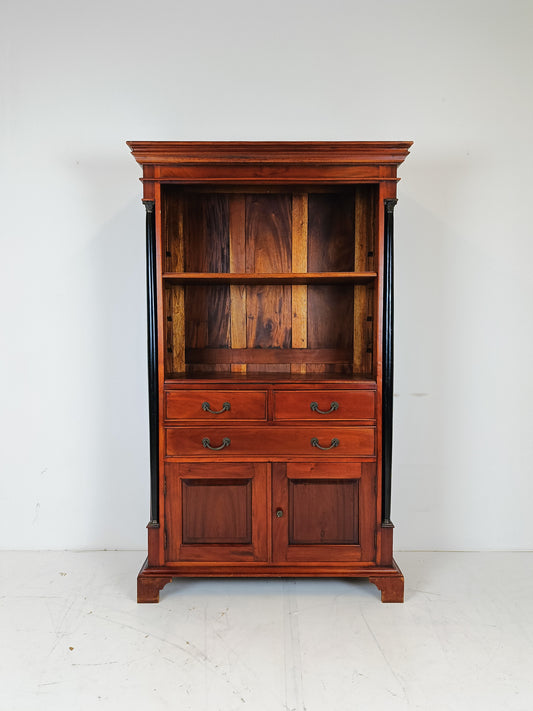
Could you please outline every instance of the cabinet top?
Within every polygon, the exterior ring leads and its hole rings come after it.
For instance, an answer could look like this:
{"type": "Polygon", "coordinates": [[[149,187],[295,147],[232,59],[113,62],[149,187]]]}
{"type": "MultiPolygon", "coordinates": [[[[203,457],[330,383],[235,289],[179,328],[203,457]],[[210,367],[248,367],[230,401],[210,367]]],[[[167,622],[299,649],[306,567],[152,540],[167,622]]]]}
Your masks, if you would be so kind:
{"type": "Polygon", "coordinates": [[[135,159],[140,165],[190,164],[303,164],[326,165],[400,165],[408,154],[412,142],[365,141],[349,142],[263,142],[181,142],[159,141],[126,141],[135,159]]]}

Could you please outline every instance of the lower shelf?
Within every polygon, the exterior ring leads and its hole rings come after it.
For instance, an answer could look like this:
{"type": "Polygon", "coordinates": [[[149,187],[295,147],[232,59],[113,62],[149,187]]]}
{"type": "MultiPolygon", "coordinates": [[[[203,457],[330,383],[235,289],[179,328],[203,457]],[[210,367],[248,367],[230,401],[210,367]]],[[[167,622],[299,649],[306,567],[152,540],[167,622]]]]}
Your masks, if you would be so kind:
{"type": "Polygon", "coordinates": [[[174,578],[193,577],[303,577],[366,578],[380,590],[382,602],[404,602],[404,576],[393,559],[392,566],[378,566],[369,564],[347,565],[334,564],[317,566],[291,565],[227,565],[207,566],[199,564],[185,564],[177,566],[148,567],[147,559],[138,574],[137,583],[137,603],[159,603],[159,591],[174,578]]]}

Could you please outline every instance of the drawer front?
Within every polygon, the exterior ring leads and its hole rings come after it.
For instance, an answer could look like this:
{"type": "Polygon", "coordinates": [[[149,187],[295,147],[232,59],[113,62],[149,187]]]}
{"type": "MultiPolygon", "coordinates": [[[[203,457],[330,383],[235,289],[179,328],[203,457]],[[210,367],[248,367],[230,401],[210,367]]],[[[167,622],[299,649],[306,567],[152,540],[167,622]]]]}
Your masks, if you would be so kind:
{"type": "Polygon", "coordinates": [[[165,452],[167,456],[218,456],[230,458],[234,455],[277,457],[300,455],[312,456],[317,458],[334,456],[373,456],[375,452],[375,427],[319,427],[291,428],[266,426],[262,427],[208,427],[166,428],[165,452]]]}
{"type": "Polygon", "coordinates": [[[167,420],[196,420],[209,422],[251,420],[266,420],[266,404],[267,400],[265,391],[198,390],[177,390],[165,392],[165,416],[167,420]]]}
{"type": "Polygon", "coordinates": [[[375,391],[327,390],[311,390],[283,391],[274,392],[274,418],[278,420],[314,420],[318,421],[370,419],[375,418],[375,391]]]}

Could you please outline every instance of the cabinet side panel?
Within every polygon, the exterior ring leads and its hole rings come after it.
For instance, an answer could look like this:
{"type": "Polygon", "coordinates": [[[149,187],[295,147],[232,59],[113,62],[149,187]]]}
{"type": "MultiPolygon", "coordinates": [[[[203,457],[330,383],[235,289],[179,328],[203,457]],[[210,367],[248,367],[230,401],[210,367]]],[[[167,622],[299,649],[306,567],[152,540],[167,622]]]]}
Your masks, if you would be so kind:
{"type": "Polygon", "coordinates": [[[162,242],[164,251],[163,258],[164,270],[168,272],[179,272],[183,271],[184,265],[184,246],[183,223],[183,197],[180,189],[173,186],[164,186],[161,190],[161,216],[162,242]]]}
{"type": "Polygon", "coordinates": [[[354,341],[353,346],[353,373],[368,376],[372,375],[373,369],[373,335],[374,313],[374,299],[372,286],[362,285],[356,285],[353,289],[354,319],[353,324],[354,341]]]}
{"type": "Polygon", "coordinates": [[[355,194],[355,271],[374,271],[375,257],[375,238],[377,226],[377,215],[378,187],[374,185],[361,185],[356,187],[355,194]]]}

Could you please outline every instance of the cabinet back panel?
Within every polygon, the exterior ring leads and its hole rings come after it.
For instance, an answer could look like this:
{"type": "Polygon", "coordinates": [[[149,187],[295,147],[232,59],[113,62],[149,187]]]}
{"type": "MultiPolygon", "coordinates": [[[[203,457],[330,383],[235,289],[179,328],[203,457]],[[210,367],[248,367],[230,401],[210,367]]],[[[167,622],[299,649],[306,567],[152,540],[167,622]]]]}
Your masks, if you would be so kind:
{"type": "Polygon", "coordinates": [[[308,272],[317,272],[353,271],[354,267],[355,255],[355,238],[354,215],[355,208],[353,191],[346,193],[334,194],[309,194],[308,199],[308,272]]]}
{"type": "Polygon", "coordinates": [[[291,218],[292,200],[290,194],[281,194],[267,195],[248,195],[245,200],[246,210],[245,226],[246,272],[251,273],[286,273],[291,271],[291,218]]]}
{"type": "MultiPolygon", "coordinates": [[[[220,286],[204,286],[188,285],[185,289],[185,342],[186,348],[228,348],[230,340],[230,289],[228,285],[220,286]]],[[[219,372],[229,372],[229,365],[215,365],[208,369],[219,372]]],[[[202,372],[204,367],[200,364],[192,367],[192,372],[202,372]]]]}
{"type": "Polygon", "coordinates": [[[219,194],[211,195],[189,195],[185,203],[183,226],[184,234],[184,266],[186,272],[228,272],[230,265],[229,238],[229,208],[227,196],[219,194]]]}

